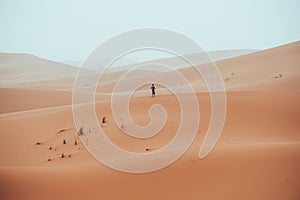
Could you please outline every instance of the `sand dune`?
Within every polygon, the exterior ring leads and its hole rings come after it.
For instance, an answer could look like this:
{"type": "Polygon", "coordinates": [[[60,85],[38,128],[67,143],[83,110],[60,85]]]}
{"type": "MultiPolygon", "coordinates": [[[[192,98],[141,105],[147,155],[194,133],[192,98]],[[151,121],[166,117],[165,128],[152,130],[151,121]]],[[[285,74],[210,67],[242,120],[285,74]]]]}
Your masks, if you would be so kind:
{"type": "MultiPolygon", "coordinates": [[[[215,61],[222,60],[230,58],[244,55],[256,52],[256,50],[246,49],[237,49],[235,50],[221,50],[217,51],[205,52],[198,53],[186,55],[184,56],[189,60],[197,60],[196,64],[198,65],[203,64],[210,61],[211,60],[215,61]],[[209,55],[209,60],[208,58],[209,55]]],[[[131,63],[130,64],[118,66],[114,66],[114,67],[109,69],[109,71],[113,72],[114,71],[126,71],[132,69],[136,64],[143,65],[147,65],[153,63],[161,63],[161,64],[170,66],[174,69],[178,69],[183,68],[190,66],[190,64],[183,60],[176,57],[166,57],[168,58],[163,58],[155,60],[141,62],[137,62],[131,61],[131,63]]]]}
{"type": "Polygon", "coordinates": [[[0,53],[0,67],[1,87],[9,85],[15,85],[18,83],[20,83],[44,80],[61,78],[66,77],[71,77],[75,76],[77,72],[76,68],[72,67],[72,66],[59,63],[47,60],[28,54],[18,54],[0,53]]]}
{"type": "MultiPolygon", "coordinates": [[[[20,63],[33,62],[38,58],[19,60],[19,64],[12,64],[10,55],[0,56],[1,86],[0,91],[2,99],[0,108],[1,146],[0,161],[0,199],[171,199],[285,199],[298,200],[300,196],[300,128],[299,124],[300,114],[300,93],[299,89],[300,71],[300,41],[275,48],[216,62],[223,78],[227,93],[227,116],[221,137],[213,151],[204,159],[198,159],[198,152],[206,133],[211,118],[210,98],[204,83],[199,75],[195,75],[194,69],[190,67],[178,70],[197,88],[197,96],[201,113],[201,119],[194,142],[185,154],[173,164],[161,170],[144,174],[131,174],[115,171],[97,162],[84,148],[74,124],[72,113],[72,86],[74,79],[74,68],[53,63],[53,68],[49,69],[49,65],[43,65],[39,72],[26,67],[26,84],[6,79],[5,73],[14,77],[14,70],[19,71],[20,63]],[[40,75],[46,71],[50,75],[46,77],[40,75]],[[66,72],[69,77],[62,77],[66,72]]],[[[129,151],[144,153],[155,151],[165,145],[173,138],[180,123],[181,112],[176,97],[160,87],[156,98],[148,97],[148,86],[140,88],[140,95],[133,97],[130,103],[130,110],[133,118],[137,124],[144,125],[149,122],[148,109],[154,104],[160,104],[165,107],[168,117],[165,125],[159,134],[146,140],[126,136],[115,124],[110,106],[110,93],[123,72],[107,73],[101,83],[102,87],[97,88],[96,103],[96,112],[99,122],[105,116],[107,121],[103,126],[104,131],[114,144],[129,151]]],[[[151,79],[152,74],[163,79],[173,77],[172,72],[150,74],[144,71],[140,71],[127,80],[127,84],[137,78],[151,79]]],[[[23,76],[21,71],[18,76],[23,76]]]]}

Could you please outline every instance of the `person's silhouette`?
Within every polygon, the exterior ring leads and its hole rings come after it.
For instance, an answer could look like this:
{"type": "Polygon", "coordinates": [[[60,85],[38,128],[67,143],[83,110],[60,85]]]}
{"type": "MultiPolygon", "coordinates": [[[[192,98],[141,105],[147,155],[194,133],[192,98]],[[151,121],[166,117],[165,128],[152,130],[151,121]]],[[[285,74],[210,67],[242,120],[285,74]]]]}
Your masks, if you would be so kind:
{"type": "Polygon", "coordinates": [[[156,96],[155,95],[155,89],[156,89],[153,83],[151,87],[152,93],[152,97],[156,96]]]}

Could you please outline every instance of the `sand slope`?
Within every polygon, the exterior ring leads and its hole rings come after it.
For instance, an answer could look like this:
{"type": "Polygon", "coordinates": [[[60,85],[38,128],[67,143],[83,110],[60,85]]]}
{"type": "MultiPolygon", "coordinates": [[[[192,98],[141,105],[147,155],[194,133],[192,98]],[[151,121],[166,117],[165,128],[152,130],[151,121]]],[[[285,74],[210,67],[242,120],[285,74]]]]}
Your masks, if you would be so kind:
{"type": "MultiPolygon", "coordinates": [[[[152,173],[136,175],[118,172],[108,168],[96,161],[83,147],[74,126],[71,103],[71,89],[72,77],[57,77],[52,83],[54,88],[51,88],[51,80],[43,81],[39,85],[36,79],[34,85],[6,87],[0,88],[0,92],[3,99],[0,109],[1,145],[0,161],[0,199],[167,199],[287,199],[296,200],[300,198],[300,128],[299,121],[300,117],[299,64],[300,41],[284,46],[247,55],[216,62],[224,80],[227,91],[227,116],[220,140],[209,156],[199,161],[197,155],[210,121],[210,99],[202,80],[194,76],[192,67],[179,70],[202,92],[197,94],[201,111],[201,119],[196,138],[187,152],[177,161],[169,167],[152,173]]],[[[138,140],[124,135],[115,125],[110,108],[110,101],[97,101],[96,110],[99,121],[104,116],[108,119],[103,128],[108,137],[117,145],[129,151],[141,152],[154,151],[166,144],[173,138],[180,121],[180,109],[175,97],[161,89],[160,95],[154,98],[141,95],[132,99],[130,108],[133,119],[140,125],[145,125],[150,120],[146,113],[150,106],[156,103],[163,105],[168,113],[168,120],[160,134],[148,140],[138,140]]],[[[100,100],[104,92],[109,93],[122,72],[108,75],[104,81],[105,87],[97,90],[100,100]]],[[[161,78],[172,75],[168,72],[160,74],[161,78]]],[[[148,88],[144,87],[141,94],[147,94],[148,88]]],[[[148,77],[142,73],[138,77],[148,77]]],[[[109,95],[104,97],[109,100],[109,95]]]]}

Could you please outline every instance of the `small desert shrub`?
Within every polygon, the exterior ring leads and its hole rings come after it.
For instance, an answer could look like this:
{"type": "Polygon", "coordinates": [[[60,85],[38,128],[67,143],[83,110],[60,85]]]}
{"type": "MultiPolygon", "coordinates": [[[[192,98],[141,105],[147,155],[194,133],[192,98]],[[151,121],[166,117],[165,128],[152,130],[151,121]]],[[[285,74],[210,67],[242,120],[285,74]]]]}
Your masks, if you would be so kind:
{"type": "Polygon", "coordinates": [[[63,152],[61,155],[61,158],[64,158],[65,156],[63,152]]]}
{"type": "Polygon", "coordinates": [[[82,126],[78,132],[79,135],[83,135],[84,133],[83,132],[83,128],[82,126]]]}
{"type": "Polygon", "coordinates": [[[64,144],[66,144],[66,140],[64,138],[63,143],[64,144]]]}
{"type": "Polygon", "coordinates": [[[125,125],[123,124],[122,123],[120,127],[122,128],[120,129],[125,129],[125,125]]]}

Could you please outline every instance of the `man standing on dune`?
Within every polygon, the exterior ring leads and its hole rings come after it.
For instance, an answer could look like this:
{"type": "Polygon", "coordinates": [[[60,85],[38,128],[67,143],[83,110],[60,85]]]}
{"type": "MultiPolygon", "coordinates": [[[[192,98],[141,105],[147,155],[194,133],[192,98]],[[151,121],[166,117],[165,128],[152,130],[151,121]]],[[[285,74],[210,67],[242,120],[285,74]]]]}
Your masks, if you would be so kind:
{"type": "Polygon", "coordinates": [[[155,89],[156,89],[153,83],[151,87],[152,93],[152,97],[156,96],[155,95],[155,89]]]}

